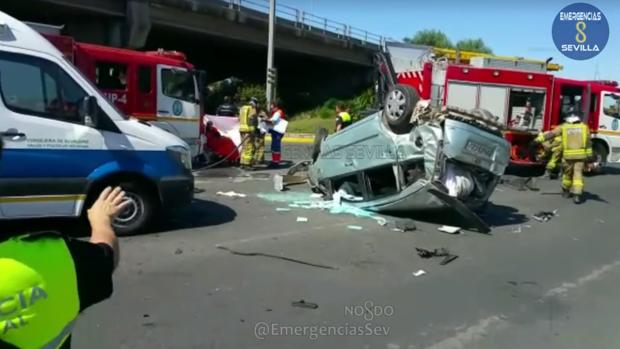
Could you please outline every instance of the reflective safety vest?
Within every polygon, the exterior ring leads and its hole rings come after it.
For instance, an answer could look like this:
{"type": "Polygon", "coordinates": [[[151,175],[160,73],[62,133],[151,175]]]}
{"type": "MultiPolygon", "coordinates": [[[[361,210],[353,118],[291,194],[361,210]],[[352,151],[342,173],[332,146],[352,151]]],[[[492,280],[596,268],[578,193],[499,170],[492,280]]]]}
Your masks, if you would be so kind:
{"type": "Polygon", "coordinates": [[[253,132],[256,130],[257,122],[256,115],[254,111],[252,106],[248,105],[242,107],[239,114],[240,122],[240,127],[239,132],[253,132]]]}
{"type": "Polygon", "coordinates": [[[79,300],[76,274],[73,259],[65,242],[61,237],[50,234],[43,235],[28,235],[12,238],[0,243],[0,341],[7,343],[22,349],[57,349],[66,341],[70,334],[79,311],[79,300]]]}
{"type": "Polygon", "coordinates": [[[589,133],[588,126],[582,123],[576,124],[561,124],[562,150],[564,159],[569,160],[582,160],[592,155],[592,150],[590,144],[589,133]]]}
{"type": "Polygon", "coordinates": [[[351,125],[352,121],[351,115],[347,112],[342,112],[338,114],[338,115],[342,121],[342,124],[343,128],[351,125]]]}

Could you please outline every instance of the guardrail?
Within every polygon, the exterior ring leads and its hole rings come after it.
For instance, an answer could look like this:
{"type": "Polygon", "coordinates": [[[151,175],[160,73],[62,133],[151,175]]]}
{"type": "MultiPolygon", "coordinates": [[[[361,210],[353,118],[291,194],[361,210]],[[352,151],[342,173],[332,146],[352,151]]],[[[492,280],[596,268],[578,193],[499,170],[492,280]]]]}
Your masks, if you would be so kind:
{"type": "MultiPolygon", "coordinates": [[[[381,46],[385,43],[386,38],[380,35],[369,32],[363,29],[357,28],[347,24],[332,20],[283,4],[276,3],[276,23],[278,19],[284,19],[293,23],[299,29],[323,35],[335,36],[343,40],[356,41],[363,45],[367,44],[381,46]]],[[[228,4],[228,8],[241,12],[245,10],[250,10],[268,14],[269,10],[269,0],[225,0],[228,4]]]]}

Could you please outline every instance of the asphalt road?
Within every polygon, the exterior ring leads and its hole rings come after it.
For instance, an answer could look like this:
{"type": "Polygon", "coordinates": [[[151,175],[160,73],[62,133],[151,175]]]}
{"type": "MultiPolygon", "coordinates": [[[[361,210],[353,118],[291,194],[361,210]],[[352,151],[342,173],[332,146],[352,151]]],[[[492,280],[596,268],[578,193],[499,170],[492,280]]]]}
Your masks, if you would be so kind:
{"type": "MultiPolygon", "coordinates": [[[[213,169],[197,178],[197,185],[206,191],[198,194],[190,209],[176,213],[161,223],[156,233],[122,239],[122,261],[115,277],[115,294],[111,299],[82,314],[74,333],[74,348],[374,348],[546,348],[618,348],[620,340],[616,327],[620,319],[620,298],[616,295],[620,284],[620,215],[617,210],[620,200],[619,169],[612,169],[612,174],[586,179],[588,201],[579,207],[560,197],[559,181],[539,180],[540,192],[519,191],[502,184],[495,193],[485,219],[494,226],[490,236],[468,231],[459,235],[440,233],[435,223],[451,217],[437,215],[418,217],[417,231],[401,233],[379,225],[374,220],[307,209],[275,210],[287,204],[267,202],[256,195],[273,192],[269,171],[250,176],[235,169],[213,169]],[[263,252],[336,267],[331,270],[260,256],[239,256],[217,248],[218,244],[245,252],[263,252]],[[444,247],[460,257],[446,266],[439,265],[440,259],[420,259],[413,247],[432,249],[444,247]],[[529,219],[534,212],[557,209],[559,215],[544,224],[529,219]],[[231,190],[247,194],[247,198],[226,198],[214,193],[231,190]],[[301,300],[318,304],[316,309],[293,307],[291,303],[301,300]],[[350,224],[362,226],[363,230],[348,230],[350,224]],[[412,272],[424,270],[427,274],[415,277],[412,272]],[[296,222],[298,216],[308,217],[308,222],[296,222]]],[[[289,191],[310,194],[302,185],[289,191]]]]}

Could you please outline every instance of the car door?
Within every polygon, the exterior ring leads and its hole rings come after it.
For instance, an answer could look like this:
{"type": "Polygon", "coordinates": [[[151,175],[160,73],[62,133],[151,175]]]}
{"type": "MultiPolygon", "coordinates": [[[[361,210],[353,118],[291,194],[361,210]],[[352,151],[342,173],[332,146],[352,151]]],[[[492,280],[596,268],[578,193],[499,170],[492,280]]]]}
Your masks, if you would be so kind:
{"type": "Polygon", "coordinates": [[[604,92],[601,94],[602,98],[602,102],[599,117],[599,128],[598,132],[605,137],[610,147],[610,162],[616,162],[620,161],[620,93],[604,92]]]}
{"type": "Polygon", "coordinates": [[[30,217],[71,216],[79,215],[85,198],[87,178],[98,155],[103,148],[103,136],[98,130],[83,125],[79,113],[81,103],[87,94],[60,66],[52,57],[28,55],[10,52],[0,52],[0,132],[6,147],[0,165],[0,207],[5,217],[12,218],[30,217]]]}

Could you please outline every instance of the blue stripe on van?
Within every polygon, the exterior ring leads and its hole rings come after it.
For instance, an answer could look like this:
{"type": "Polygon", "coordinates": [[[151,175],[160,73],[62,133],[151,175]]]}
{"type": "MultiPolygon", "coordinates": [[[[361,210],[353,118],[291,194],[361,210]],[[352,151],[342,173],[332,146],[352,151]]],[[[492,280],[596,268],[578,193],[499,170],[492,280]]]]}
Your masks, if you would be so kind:
{"type": "Polygon", "coordinates": [[[5,149],[0,160],[0,178],[16,178],[85,177],[91,181],[119,171],[128,171],[141,173],[155,179],[165,176],[175,176],[183,174],[183,168],[166,151],[129,151],[121,150],[117,151],[103,150],[65,150],[43,149],[5,149]]]}

